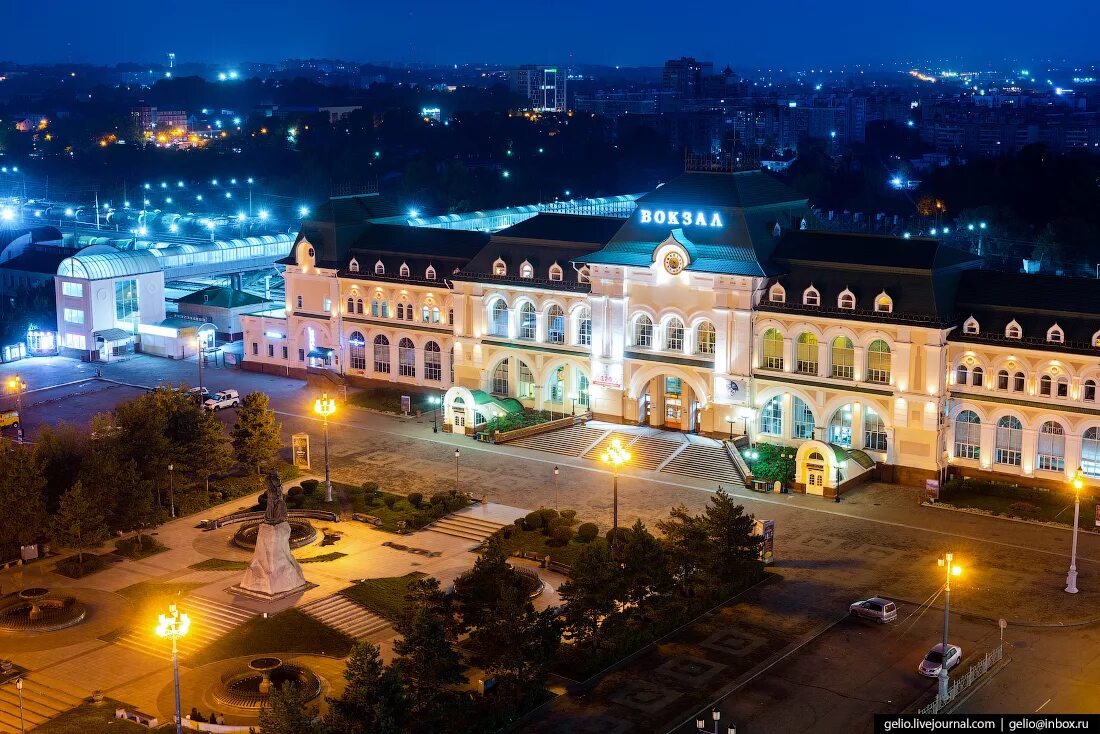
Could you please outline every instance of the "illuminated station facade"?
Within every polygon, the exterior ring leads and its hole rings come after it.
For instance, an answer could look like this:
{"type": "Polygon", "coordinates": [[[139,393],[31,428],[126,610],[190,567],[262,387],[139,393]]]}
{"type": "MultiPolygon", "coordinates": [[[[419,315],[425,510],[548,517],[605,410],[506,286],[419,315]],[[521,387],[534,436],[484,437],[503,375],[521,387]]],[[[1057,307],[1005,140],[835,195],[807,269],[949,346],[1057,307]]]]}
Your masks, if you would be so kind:
{"type": "Polygon", "coordinates": [[[337,373],[352,384],[393,386],[440,396],[446,430],[468,433],[516,404],[565,415],[590,411],[595,419],[783,444],[796,449],[796,486],[814,494],[847,478],[849,457],[867,455],[885,479],[916,485],[951,472],[1051,486],[1063,484],[1081,468],[1086,478],[1100,479],[1100,282],[985,271],[978,257],[928,239],[817,231],[806,198],[765,172],[687,172],[643,195],[588,201],[583,207],[538,206],[426,219],[389,216],[376,197],[334,198],[304,225],[285,264],[286,308],[243,317],[246,368],[280,374],[337,373]]]}

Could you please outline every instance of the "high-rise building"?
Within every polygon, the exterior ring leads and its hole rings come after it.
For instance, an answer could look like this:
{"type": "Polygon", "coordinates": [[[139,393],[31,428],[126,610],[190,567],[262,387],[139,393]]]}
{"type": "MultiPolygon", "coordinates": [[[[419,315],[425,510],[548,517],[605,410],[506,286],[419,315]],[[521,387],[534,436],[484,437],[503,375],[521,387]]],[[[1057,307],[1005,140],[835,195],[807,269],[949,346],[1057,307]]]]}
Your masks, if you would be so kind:
{"type": "Polygon", "coordinates": [[[531,109],[546,112],[561,112],[567,109],[566,73],[557,67],[530,64],[511,70],[509,75],[510,85],[513,91],[521,93],[529,100],[531,109]]]}
{"type": "Polygon", "coordinates": [[[675,98],[683,99],[703,96],[704,79],[713,75],[713,62],[701,62],[691,57],[682,57],[678,59],[673,59],[665,62],[662,80],[662,91],[668,93],[675,98]]]}

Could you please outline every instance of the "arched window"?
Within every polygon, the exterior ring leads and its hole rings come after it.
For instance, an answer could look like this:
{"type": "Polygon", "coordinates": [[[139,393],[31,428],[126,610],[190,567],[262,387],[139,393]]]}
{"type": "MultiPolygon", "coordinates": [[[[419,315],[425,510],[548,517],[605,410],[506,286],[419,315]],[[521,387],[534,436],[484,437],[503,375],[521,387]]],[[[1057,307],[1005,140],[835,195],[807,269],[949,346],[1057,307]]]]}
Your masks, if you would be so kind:
{"type": "Polygon", "coordinates": [[[871,382],[885,384],[889,383],[891,374],[891,355],[890,348],[884,340],[878,339],[870,344],[867,351],[867,374],[866,381],[871,382]]]}
{"type": "Polygon", "coordinates": [[[424,375],[426,380],[433,381],[441,381],[442,377],[441,362],[441,350],[439,345],[434,341],[428,341],[424,347],[424,375]]]}
{"type": "Polygon", "coordinates": [[[509,394],[509,361],[507,358],[498,363],[492,374],[491,385],[491,394],[507,397],[509,394]]]}
{"type": "Polygon", "coordinates": [[[530,279],[534,277],[534,269],[530,262],[524,261],[520,267],[520,278],[530,279]]]}
{"type": "Polygon", "coordinates": [[[1057,398],[1064,398],[1068,397],[1069,385],[1068,377],[1062,376],[1057,379],[1055,386],[1055,393],[1057,398]]]}
{"type": "Polygon", "coordinates": [[[893,302],[891,297],[883,291],[875,299],[874,307],[876,312],[884,313],[888,313],[892,312],[893,302]]]}
{"type": "Polygon", "coordinates": [[[1096,382],[1090,379],[1085,381],[1083,388],[1083,400],[1092,402],[1096,400],[1096,382]]]}
{"type": "Polygon", "coordinates": [[[684,327],[680,319],[673,317],[666,322],[665,349],[669,351],[682,352],[684,347],[684,327]]]}
{"type": "Polygon", "coordinates": [[[427,305],[423,305],[421,308],[421,321],[424,323],[428,323],[430,320],[431,308],[427,305]]]}
{"type": "Polygon", "coordinates": [[[964,385],[968,384],[969,371],[965,365],[959,365],[956,370],[956,377],[955,382],[959,385],[964,385]]]}
{"type": "Polygon", "coordinates": [[[820,305],[820,292],[812,285],[805,289],[802,296],[802,301],[803,305],[816,307],[820,305]]]}
{"type": "Polygon", "coordinates": [[[1015,372],[1013,379],[1013,390],[1016,392],[1025,392],[1026,380],[1024,372],[1015,372]]]}
{"type": "Polygon", "coordinates": [[[518,364],[517,376],[518,380],[517,391],[517,397],[521,399],[530,400],[534,398],[535,389],[535,379],[533,373],[527,364],[521,360],[518,364]]]}
{"type": "Polygon", "coordinates": [[[559,264],[555,263],[549,268],[549,281],[563,281],[563,270],[559,264]]]}
{"type": "Polygon", "coordinates": [[[502,299],[497,299],[491,307],[490,336],[508,337],[509,316],[506,302],[502,299]]]}
{"type": "Polygon", "coordinates": [[[448,317],[447,324],[453,326],[454,324],[454,309],[449,307],[448,312],[448,317]]]}
{"type": "Polygon", "coordinates": [[[1064,334],[1061,328],[1056,324],[1049,329],[1047,333],[1047,341],[1053,343],[1064,343],[1064,334]]]}
{"type": "Polygon", "coordinates": [[[390,310],[388,300],[381,300],[381,317],[386,318],[390,318],[390,310]]]}
{"type": "Polygon", "coordinates": [[[984,372],[982,367],[976,365],[972,372],[972,386],[979,387],[983,386],[984,380],[984,372]]]}
{"type": "Polygon", "coordinates": [[[383,275],[385,272],[385,268],[381,260],[376,262],[374,269],[374,273],[377,275],[383,275]]]}
{"type": "Polygon", "coordinates": [[[1015,416],[1005,416],[997,423],[996,434],[996,444],[994,460],[997,464],[1017,466],[1021,465],[1022,449],[1022,424],[1015,416]]]}
{"type": "Polygon", "coordinates": [[[436,271],[433,266],[429,265],[426,270],[425,275],[426,280],[432,280],[434,281],[437,277],[436,271]]]}
{"type": "Polygon", "coordinates": [[[781,436],[783,432],[782,419],[782,404],[780,396],[775,396],[770,400],[760,409],[759,420],[759,429],[760,433],[771,435],[781,436]]]}
{"type": "Polygon", "coordinates": [[[965,334],[979,334],[980,330],[979,324],[973,317],[969,317],[964,324],[963,330],[965,334]]]}
{"type": "Polygon", "coordinates": [[[716,348],[716,331],[714,325],[708,321],[703,321],[696,327],[696,353],[702,355],[714,355],[716,348]]]}
{"type": "Polygon", "coordinates": [[[1022,330],[1019,324],[1014,320],[1006,326],[1005,332],[1005,336],[1010,339],[1018,339],[1022,338],[1022,330]]]}
{"type": "Polygon", "coordinates": [[[586,409],[589,407],[589,379],[580,367],[576,368],[577,404],[586,409]]]}
{"type": "Polygon", "coordinates": [[[955,420],[954,435],[954,456],[961,459],[978,460],[980,456],[980,448],[981,426],[979,417],[975,412],[967,410],[959,413],[955,420]]]}
{"type": "Polygon", "coordinates": [[[355,331],[350,334],[348,339],[350,363],[353,370],[365,370],[366,366],[365,351],[365,339],[363,334],[359,331],[355,331]]]}
{"type": "Polygon", "coordinates": [[[865,406],[863,414],[864,430],[864,444],[866,449],[870,450],[883,452],[887,451],[887,434],[885,425],[881,417],[869,406],[865,406]]]}
{"type": "Polygon", "coordinates": [[[591,313],[589,308],[586,306],[579,309],[577,316],[577,344],[581,346],[590,346],[592,339],[592,332],[591,313]]]}
{"type": "Polygon", "coordinates": [[[831,372],[833,378],[852,380],[854,375],[854,346],[851,340],[845,336],[838,336],[832,341],[831,350],[832,367],[831,372]]]}
{"type": "Polygon", "coordinates": [[[356,299],[355,313],[359,315],[364,315],[364,303],[362,299],[356,299]]]}
{"type": "Polygon", "coordinates": [[[521,307],[519,311],[519,339],[534,340],[536,337],[536,323],[537,323],[535,306],[531,302],[526,302],[521,307]]]}
{"type": "Polygon", "coordinates": [[[817,374],[818,368],[818,341],[816,336],[809,332],[804,332],[798,336],[796,351],[796,371],[803,374],[809,374],[813,375],[817,374]]]}
{"type": "Polygon", "coordinates": [[[555,304],[550,306],[547,313],[547,339],[548,343],[561,344],[565,343],[565,317],[564,310],[559,306],[555,304]]]}
{"type": "Polygon", "coordinates": [[[1009,390],[1009,373],[1005,370],[999,370],[997,377],[997,388],[1001,390],[1009,390]]]}
{"type": "Polygon", "coordinates": [[[359,263],[357,259],[354,258],[349,261],[349,271],[353,273],[357,273],[360,271],[360,267],[359,263]]]}
{"type": "Polygon", "coordinates": [[[827,430],[826,440],[830,443],[851,449],[852,442],[853,404],[845,404],[836,410],[831,417],[827,430]]]}
{"type": "Polygon", "coordinates": [[[838,308],[848,310],[854,310],[856,305],[856,300],[854,295],[851,291],[847,289],[841,293],[838,298],[838,308]]]}
{"type": "Polygon", "coordinates": [[[415,377],[416,373],[415,366],[415,346],[411,339],[407,338],[401,338],[398,345],[399,375],[409,377],[415,377]]]}
{"type": "Polygon", "coordinates": [[[547,388],[548,399],[550,403],[559,405],[564,404],[565,386],[565,368],[564,365],[554,370],[550,376],[548,381],[547,388]]]}
{"type": "Polygon", "coordinates": [[[502,259],[498,258],[493,265],[493,275],[495,276],[502,277],[507,275],[507,267],[502,259]]]}
{"type": "Polygon", "coordinates": [[[577,278],[579,283],[586,284],[590,283],[590,270],[586,265],[577,271],[577,278]]]}
{"type": "Polygon", "coordinates": [[[390,372],[390,357],[389,342],[386,336],[382,335],[377,335],[373,341],[374,361],[373,367],[375,372],[387,374],[390,372]]]}
{"type": "Polygon", "coordinates": [[[346,312],[349,314],[354,314],[355,312],[354,304],[354,300],[350,295],[347,299],[347,308],[346,312]]]}
{"type": "Polygon", "coordinates": [[[1037,466],[1039,469],[1053,471],[1065,471],[1065,433],[1061,424],[1053,421],[1046,421],[1040,428],[1038,439],[1037,466]]]}
{"type": "Polygon", "coordinates": [[[441,312],[439,308],[434,305],[431,310],[431,322],[436,324],[440,323],[441,317],[441,312]]]}
{"type": "Polygon", "coordinates": [[[454,370],[455,360],[455,348],[453,343],[449,349],[449,382],[453,385],[455,381],[455,374],[454,370]]]}
{"type": "Polygon", "coordinates": [[[405,317],[405,304],[401,302],[397,304],[396,318],[402,321],[405,317]]]}
{"type": "Polygon", "coordinates": [[[768,296],[768,300],[773,303],[784,303],[786,299],[785,289],[780,283],[774,283],[769,289],[768,296]]]}
{"type": "Polygon", "coordinates": [[[1086,429],[1082,436],[1081,463],[1082,472],[1086,475],[1093,477],[1100,477],[1100,429],[1094,427],[1086,429]]]}
{"type": "Polygon", "coordinates": [[[815,432],[815,421],[813,413],[807,404],[800,397],[792,396],[792,413],[793,417],[792,436],[795,439],[809,440],[814,438],[815,432]]]}
{"type": "Polygon", "coordinates": [[[633,332],[633,347],[649,349],[653,347],[653,322],[648,316],[643,314],[635,318],[633,332]]]}
{"type": "Polygon", "coordinates": [[[399,269],[399,276],[403,278],[408,278],[410,275],[410,268],[406,263],[402,263],[399,269]]]}
{"type": "Polygon", "coordinates": [[[762,337],[762,366],[767,369],[783,370],[783,335],[775,328],[766,330],[762,337]]]}

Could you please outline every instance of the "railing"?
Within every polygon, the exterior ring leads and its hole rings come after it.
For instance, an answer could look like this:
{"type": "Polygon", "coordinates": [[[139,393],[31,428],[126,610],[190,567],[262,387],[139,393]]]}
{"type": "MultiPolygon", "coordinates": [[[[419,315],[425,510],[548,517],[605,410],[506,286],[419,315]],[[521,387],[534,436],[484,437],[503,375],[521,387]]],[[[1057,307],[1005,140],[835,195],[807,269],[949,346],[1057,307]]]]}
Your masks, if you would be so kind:
{"type": "Polygon", "coordinates": [[[722,441],[723,446],[741,477],[746,487],[751,486],[753,477],[753,474],[744,460],[735,442],[722,441]]]}
{"type": "Polygon", "coordinates": [[[1003,644],[999,644],[996,648],[985,655],[982,660],[975,664],[964,674],[955,678],[953,682],[949,685],[946,698],[942,699],[938,696],[933,702],[917,711],[917,715],[936,715],[945,709],[950,703],[971,686],[982,676],[991,670],[995,664],[1003,659],[1003,644]]]}

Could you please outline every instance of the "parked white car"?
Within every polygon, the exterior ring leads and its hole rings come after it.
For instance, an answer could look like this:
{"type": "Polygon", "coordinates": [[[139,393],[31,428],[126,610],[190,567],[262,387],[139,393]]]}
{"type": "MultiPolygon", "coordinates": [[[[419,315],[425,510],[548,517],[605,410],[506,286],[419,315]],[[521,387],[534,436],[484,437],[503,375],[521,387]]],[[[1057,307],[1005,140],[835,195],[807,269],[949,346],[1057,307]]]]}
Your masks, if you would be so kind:
{"type": "Polygon", "coordinates": [[[240,405],[240,400],[238,392],[230,389],[221,391],[214,394],[204,402],[203,407],[207,410],[217,411],[226,408],[236,407],[240,405]]]}
{"type": "Polygon", "coordinates": [[[897,616],[897,608],[894,602],[878,597],[873,597],[863,601],[858,601],[850,605],[849,610],[852,616],[868,619],[884,624],[896,620],[897,616]]]}
{"type": "MultiPolygon", "coordinates": [[[[937,677],[940,673],[944,661],[943,644],[939,643],[932,648],[921,662],[918,671],[921,675],[928,677],[937,677]]],[[[949,671],[960,664],[962,652],[960,647],[949,644],[946,659],[947,670],[949,671]]]]}

